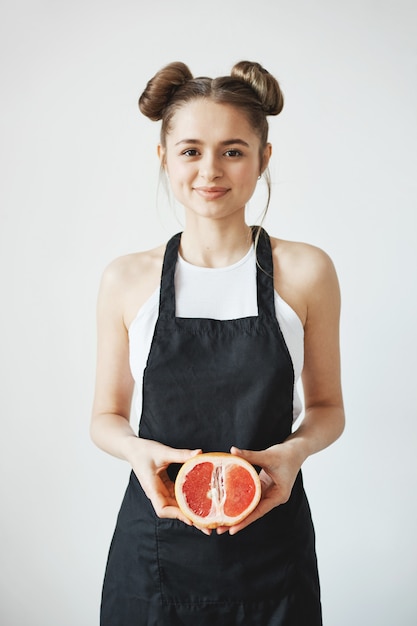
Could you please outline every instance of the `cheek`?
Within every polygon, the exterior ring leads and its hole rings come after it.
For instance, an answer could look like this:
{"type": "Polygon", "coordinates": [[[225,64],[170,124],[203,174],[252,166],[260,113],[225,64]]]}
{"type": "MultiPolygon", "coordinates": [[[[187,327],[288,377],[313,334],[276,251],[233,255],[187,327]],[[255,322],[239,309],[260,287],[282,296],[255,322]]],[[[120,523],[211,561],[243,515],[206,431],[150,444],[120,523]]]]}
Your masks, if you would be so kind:
{"type": "Polygon", "coordinates": [[[173,194],[177,199],[181,198],[186,191],[190,185],[190,177],[187,168],[181,167],[181,165],[171,163],[171,165],[167,164],[166,172],[169,181],[169,185],[173,194]]]}
{"type": "Polygon", "coordinates": [[[239,174],[243,184],[250,186],[257,183],[256,182],[260,173],[260,170],[257,163],[244,164],[240,169],[239,174]]]}
{"type": "Polygon", "coordinates": [[[166,170],[172,182],[184,180],[187,176],[187,169],[182,164],[177,162],[173,160],[167,160],[166,170]]]}

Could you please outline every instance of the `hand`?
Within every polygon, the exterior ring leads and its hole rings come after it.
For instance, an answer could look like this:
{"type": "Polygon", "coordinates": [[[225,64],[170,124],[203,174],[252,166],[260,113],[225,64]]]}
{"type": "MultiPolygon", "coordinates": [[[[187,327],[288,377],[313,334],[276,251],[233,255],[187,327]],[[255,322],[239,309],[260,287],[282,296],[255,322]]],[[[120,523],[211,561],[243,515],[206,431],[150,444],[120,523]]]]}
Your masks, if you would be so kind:
{"type": "Polygon", "coordinates": [[[155,441],[134,437],[129,452],[129,460],[136,475],[146,495],[150,500],[158,517],[163,518],[178,519],[191,526],[192,522],[185,517],[177,505],[174,492],[174,484],[168,476],[167,469],[171,463],[183,463],[202,451],[200,450],[175,449],[155,441]]]}
{"type": "Polygon", "coordinates": [[[261,482],[261,498],[259,504],[252,513],[239,524],[229,527],[219,527],[217,531],[219,535],[228,531],[232,536],[276,507],[287,502],[290,496],[295,481],[301,466],[301,461],[293,445],[289,441],[271,447],[265,450],[257,451],[241,450],[235,447],[231,447],[231,453],[243,458],[252,464],[262,467],[259,477],[261,482]]]}

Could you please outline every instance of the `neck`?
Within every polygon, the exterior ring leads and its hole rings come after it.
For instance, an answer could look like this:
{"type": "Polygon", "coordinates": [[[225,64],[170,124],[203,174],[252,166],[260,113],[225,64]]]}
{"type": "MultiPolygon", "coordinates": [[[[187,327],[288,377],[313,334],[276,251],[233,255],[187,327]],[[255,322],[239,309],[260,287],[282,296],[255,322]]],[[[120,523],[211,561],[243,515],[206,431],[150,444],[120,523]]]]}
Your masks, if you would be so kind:
{"type": "Polygon", "coordinates": [[[203,267],[224,267],[239,261],[248,251],[252,243],[252,235],[250,227],[243,221],[231,227],[219,222],[210,220],[204,220],[194,224],[187,223],[181,238],[180,253],[183,259],[192,264],[203,267]]]}

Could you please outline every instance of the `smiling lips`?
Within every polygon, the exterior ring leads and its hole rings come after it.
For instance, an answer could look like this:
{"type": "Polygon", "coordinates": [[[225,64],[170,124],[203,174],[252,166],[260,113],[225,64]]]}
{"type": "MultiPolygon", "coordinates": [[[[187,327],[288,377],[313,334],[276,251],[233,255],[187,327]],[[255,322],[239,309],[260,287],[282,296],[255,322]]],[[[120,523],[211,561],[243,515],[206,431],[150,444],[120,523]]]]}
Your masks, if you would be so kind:
{"type": "Polygon", "coordinates": [[[229,189],[222,187],[195,187],[194,190],[202,197],[207,200],[214,200],[222,197],[228,193],[229,189]]]}

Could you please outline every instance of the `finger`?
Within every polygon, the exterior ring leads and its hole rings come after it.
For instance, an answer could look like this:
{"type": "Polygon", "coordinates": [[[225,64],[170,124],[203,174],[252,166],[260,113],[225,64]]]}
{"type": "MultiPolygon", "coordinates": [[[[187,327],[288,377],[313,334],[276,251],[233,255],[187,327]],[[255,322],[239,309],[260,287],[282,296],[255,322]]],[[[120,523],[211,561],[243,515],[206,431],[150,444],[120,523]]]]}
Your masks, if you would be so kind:
{"type": "Polygon", "coordinates": [[[229,527],[229,534],[234,535],[262,517],[274,508],[274,505],[266,501],[264,502],[261,501],[257,508],[247,517],[241,522],[233,526],[229,527]]]}
{"type": "Polygon", "coordinates": [[[168,494],[161,491],[156,491],[153,495],[151,502],[158,517],[166,519],[179,519],[188,525],[192,525],[192,523],[183,513],[179,508],[174,497],[172,497],[168,494]]]}
{"type": "Polygon", "coordinates": [[[230,450],[231,454],[233,454],[242,458],[243,458],[253,465],[262,466],[262,460],[264,460],[264,451],[259,451],[246,450],[240,449],[234,446],[232,446],[230,450]]]}
{"type": "Polygon", "coordinates": [[[155,508],[155,511],[160,518],[165,519],[177,519],[182,522],[189,526],[193,525],[191,521],[182,513],[178,507],[171,505],[164,505],[158,512],[155,508]]]}
{"type": "Polygon", "coordinates": [[[205,527],[201,527],[195,524],[193,524],[196,529],[200,531],[204,534],[208,536],[210,536],[213,530],[205,527]]]}
{"type": "Polygon", "coordinates": [[[178,449],[165,446],[161,452],[160,459],[158,465],[162,464],[179,463],[184,463],[191,458],[201,453],[203,451],[200,449],[196,449],[192,450],[186,449],[178,449]]]}
{"type": "Polygon", "coordinates": [[[158,514],[158,517],[165,519],[177,519],[183,522],[189,526],[194,526],[198,530],[207,535],[211,535],[212,530],[208,528],[202,527],[196,525],[184,515],[178,507],[174,506],[167,505],[162,507],[162,508],[158,514]]]}

